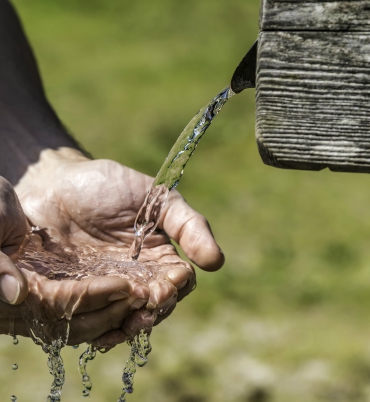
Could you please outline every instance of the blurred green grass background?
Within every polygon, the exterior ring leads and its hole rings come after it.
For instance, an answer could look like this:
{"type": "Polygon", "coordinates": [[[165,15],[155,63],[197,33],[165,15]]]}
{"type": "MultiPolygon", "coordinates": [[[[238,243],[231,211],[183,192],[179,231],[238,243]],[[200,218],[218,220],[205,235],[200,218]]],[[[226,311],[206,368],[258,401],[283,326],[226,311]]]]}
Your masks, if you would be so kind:
{"type": "MultiPolygon", "coordinates": [[[[370,286],[370,217],[368,176],[321,172],[283,171],[264,166],[259,157],[254,138],[254,94],[251,90],[234,97],[223,110],[202,141],[178,188],[192,206],[207,217],[227,259],[225,267],[215,275],[198,272],[198,288],[178,306],[172,316],[152,332],[153,350],[148,365],[137,373],[134,393],[128,400],[134,402],[211,402],[370,401],[370,340],[369,336],[370,286]]],[[[14,0],[40,64],[48,96],[61,118],[78,140],[97,158],[110,158],[154,176],[180,132],[193,115],[228,83],[235,68],[258,34],[259,0],[164,0],[132,2],[125,0],[14,0]]],[[[44,401],[51,381],[46,365],[46,355],[30,341],[22,338],[18,347],[12,345],[10,337],[1,337],[0,401],[6,401],[15,393],[19,402],[44,401]],[[19,370],[11,371],[12,362],[18,362],[19,370]]],[[[106,355],[99,355],[89,368],[94,385],[90,401],[112,402],[117,400],[121,388],[120,377],[129,350],[121,345],[106,355]]],[[[67,381],[63,395],[64,402],[82,400],[76,367],[79,351],[66,347],[64,354],[67,370],[67,381]]]]}

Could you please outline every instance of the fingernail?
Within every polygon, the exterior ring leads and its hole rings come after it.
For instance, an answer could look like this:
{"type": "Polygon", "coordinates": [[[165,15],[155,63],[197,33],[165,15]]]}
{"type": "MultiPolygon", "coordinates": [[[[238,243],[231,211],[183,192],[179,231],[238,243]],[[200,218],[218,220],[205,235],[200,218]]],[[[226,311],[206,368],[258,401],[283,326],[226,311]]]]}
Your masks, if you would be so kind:
{"type": "Polygon", "coordinates": [[[122,290],[117,292],[116,292],[110,295],[107,300],[110,302],[123,299],[128,298],[129,294],[126,292],[122,290]]]}
{"type": "Polygon", "coordinates": [[[138,299],[131,305],[130,310],[137,310],[142,307],[147,303],[147,300],[139,299],[138,299]]]}
{"type": "Polygon", "coordinates": [[[14,304],[17,300],[19,296],[20,292],[20,284],[18,280],[12,276],[8,275],[3,275],[0,279],[0,298],[7,303],[12,304],[14,304]]]}

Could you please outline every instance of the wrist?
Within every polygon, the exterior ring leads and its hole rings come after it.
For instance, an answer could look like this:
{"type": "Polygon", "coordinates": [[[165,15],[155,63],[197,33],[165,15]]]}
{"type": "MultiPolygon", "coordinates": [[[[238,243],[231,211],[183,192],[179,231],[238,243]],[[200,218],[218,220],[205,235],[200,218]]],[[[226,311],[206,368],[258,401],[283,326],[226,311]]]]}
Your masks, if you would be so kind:
{"type": "Polygon", "coordinates": [[[71,164],[85,162],[91,160],[83,153],[79,149],[68,147],[61,147],[57,149],[45,149],[41,151],[37,162],[29,165],[15,187],[15,189],[20,199],[30,190],[38,186],[39,183],[43,188],[47,182],[52,183],[55,172],[59,169],[71,164]]]}
{"type": "Polygon", "coordinates": [[[0,175],[7,179],[14,187],[26,172],[30,166],[38,164],[44,159],[41,164],[52,158],[48,157],[54,153],[62,158],[68,159],[73,158],[73,153],[80,154],[82,153],[78,143],[61,127],[53,127],[49,129],[31,130],[19,119],[14,122],[10,122],[2,115],[3,111],[0,111],[0,121],[2,126],[0,129],[0,175]]]}

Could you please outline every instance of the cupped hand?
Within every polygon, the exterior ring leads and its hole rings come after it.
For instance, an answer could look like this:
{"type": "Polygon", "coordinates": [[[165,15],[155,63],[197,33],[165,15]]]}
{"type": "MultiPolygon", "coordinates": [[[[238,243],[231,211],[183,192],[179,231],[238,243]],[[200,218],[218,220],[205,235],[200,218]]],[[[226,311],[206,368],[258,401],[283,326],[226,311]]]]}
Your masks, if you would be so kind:
{"type": "MultiPolygon", "coordinates": [[[[57,151],[49,150],[41,156],[39,163],[30,168],[16,188],[23,208],[31,224],[46,229],[48,239],[44,238],[45,245],[56,243],[64,247],[89,247],[94,250],[118,251],[125,254],[134,240],[133,227],[136,215],[142,204],[153,179],[143,174],[109,160],[89,160],[74,150],[68,148],[57,151]]],[[[217,270],[223,265],[224,257],[216,243],[206,220],[189,206],[178,192],[172,190],[161,216],[158,228],[145,242],[138,261],[156,261],[162,269],[158,278],[149,283],[149,296],[145,311],[141,310],[127,318],[120,329],[116,329],[98,339],[97,343],[109,345],[124,341],[141,326],[145,326],[154,316],[158,315],[157,323],[174,309],[176,302],[188,294],[193,289],[195,282],[194,270],[191,265],[180,258],[170,241],[170,237],[179,244],[189,259],[203,269],[209,271],[217,270]],[[154,313],[148,318],[147,310],[154,313]]]]}
{"type": "Polygon", "coordinates": [[[70,321],[71,332],[69,342],[74,344],[92,340],[110,331],[121,327],[125,318],[148,302],[149,298],[149,287],[138,283],[131,283],[125,278],[90,278],[80,281],[53,281],[27,269],[18,261],[17,253],[28,243],[26,237],[30,232],[30,228],[14,189],[8,181],[0,176],[0,243],[1,247],[0,258],[0,299],[0,333],[5,334],[9,333],[29,336],[27,325],[22,309],[27,312],[27,306],[37,311],[38,317],[47,322],[55,322],[67,316],[70,321]]]}

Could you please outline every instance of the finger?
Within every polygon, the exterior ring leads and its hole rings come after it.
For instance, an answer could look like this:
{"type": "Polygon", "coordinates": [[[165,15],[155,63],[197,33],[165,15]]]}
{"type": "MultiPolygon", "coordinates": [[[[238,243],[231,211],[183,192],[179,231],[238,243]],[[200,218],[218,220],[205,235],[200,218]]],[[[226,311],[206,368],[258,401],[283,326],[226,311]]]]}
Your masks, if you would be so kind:
{"type": "Polygon", "coordinates": [[[10,258],[6,255],[0,251],[0,299],[6,303],[14,305],[22,303],[26,299],[28,292],[28,285],[26,279],[18,268],[14,264],[10,258]]]}
{"type": "Polygon", "coordinates": [[[148,310],[155,310],[155,312],[164,313],[174,304],[176,303],[178,293],[177,289],[173,284],[166,280],[156,280],[149,284],[150,293],[149,300],[146,306],[148,310]]]}
{"type": "Polygon", "coordinates": [[[147,301],[149,297],[149,290],[147,285],[133,282],[130,283],[127,279],[118,277],[92,277],[81,281],[71,280],[56,281],[48,279],[34,272],[24,271],[30,285],[30,293],[27,302],[32,304],[39,303],[42,308],[43,317],[39,317],[45,321],[51,321],[65,317],[71,319],[72,314],[78,314],[90,312],[103,308],[120,299],[127,299],[128,304],[133,305],[138,299],[142,299],[140,306],[147,301]]]}
{"type": "Polygon", "coordinates": [[[159,314],[158,314],[154,324],[154,326],[156,326],[161,323],[161,322],[169,317],[175,309],[177,304],[175,303],[167,309],[165,313],[159,314]]]}
{"type": "Polygon", "coordinates": [[[201,215],[190,207],[179,193],[174,191],[170,196],[166,207],[161,219],[162,226],[166,233],[179,244],[189,259],[201,268],[207,271],[215,271],[221,268],[225,260],[224,255],[216,242],[214,238],[207,220],[201,215]]]}
{"type": "Polygon", "coordinates": [[[185,286],[186,283],[194,274],[193,270],[188,266],[181,265],[177,264],[179,265],[169,269],[166,274],[166,279],[167,279],[175,286],[179,289],[185,286]]]}
{"type": "Polygon", "coordinates": [[[92,344],[99,347],[107,348],[111,348],[117,345],[126,341],[134,338],[134,336],[139,334],[141,329],[150,334],[156,318],[156,314],[152,313],[145,309],[141,309],[128,316],[123,324],[121,329],[113,330],[105,333],[100,337],[91,341],[92,344]]]}
{"type": "Polygon", "coordinates": [[[132,313],[131,304],[127,298],[123,300],[119,300],[100,310],[88,313],[84,313],[73,316],[70,325],[70,337],[68,343],[71,344],[78,344],[84,342],[89,342],[112,330],[120,329],[123,323],[124,319],[132,313]]]}
{"type": "Polygon", "coordinates": [[[121,329],[109,331],[91,342],[95,346],[111,349],[118,344],[131,340],[143,330],[147,333],[150,334],[153,326],[156,319],[156,314],[154,314],[145,309],[141,309],[132,314],[125,320],[121,329]]]}
{"type": "Polygon", "coordinates": [[[149,289],[147,285],[143,283],[139,283],[135,281],[129,281],[128,279],[117,277],[107,277],[96,277],[86,280],[90,282],[84,284],[85,280],[78,282],[78,286],[75,290],[75,293],[81,292],[82,295],[73,311],[76,314],[98,310],[109,305],[113,302],[122,299],[126,299],[127,303],[135,309],[139,308],[147,302],[149,298],[149,289]]]}
{"type": "Polygon", "coordinates": [[[115,301],[129,298],[132,293],[132,288],[130,283],[127,279],[118,277],[111,277],[107,276],[105,277],[95,277],[83,280],[77,283],[77,288],[73,291],[77,293],[80,292],[81,296],[74,310],[74,314],[89,312],[101,309],[115,301]]]}
{"type": "Polygon", "coordinates": [[[117,330],[112,330],[107,332],[98,338],[91,341],[91,344],[100,348],[110,349],[119,344],[126,342],[129,338],[129,337],[124,331],[120,329],[115,329],[117,330]]]}
{"type": "Polygon", "coordinates": [[[178,294],[177,301],[180,301],[194,289],[196,281],[195,277],[195,273],[193,269],[190,265],[178,265],[178,266],[168,270],[166,275],[166,279],[168,279],[178,290],[178,294]]]}
{"type": "Polygon", "coordinates": [[[154,312],[151,312],[144,308],[142,308],[132,314],[123,321],[122,329],[128,337],[127,339],[132,339],[134,336],[139,334],[142,329],[147,333],[150,334],[155,321],[157,316],[154,312]]]}
{"type": "MultiPolygon", "coordinates": [[[[70,325],[70,334],[68,344],[77,344],[90,341],[110,331],[121,327],[125,318],[131,314],[133,310],[137,310],[147,303],[149,295],[149,289],[145,287],[145,293],[143,293],[141,284],[133,283],[133,291],[131,295],[124,299],[116,301],[104,308],[93,312],[84,313],[73,315],[70,325]],[[138,299],[135,297],[145,297],[145,299],[138,299]]],[[[14,319],[17,323],[14,329],[14,334],[28,336],[28,332],[25,323],[21,318],[20,308],[16,306],[11,306],[0,302],[0,333],[9,334],[9,321],[14,319]]],[[[109,343],[118,344],[117,340],[114,340],[109,343]]],[[[127,340],[127,336],[121,331],[125,338],[127,340]]],[[[47,315],[49,319],[50,313],[47,315]]]]}
{"type": "Polygon", "coordinates": [[[180,264],[179,263],[175,266],[167,270],[163,278],[170,282],[176,287],[178,291],[177,302],[181,301],[187,295],[195,288],[196,280],[194,269],[190,264],[184,262],[180,264]]]}

